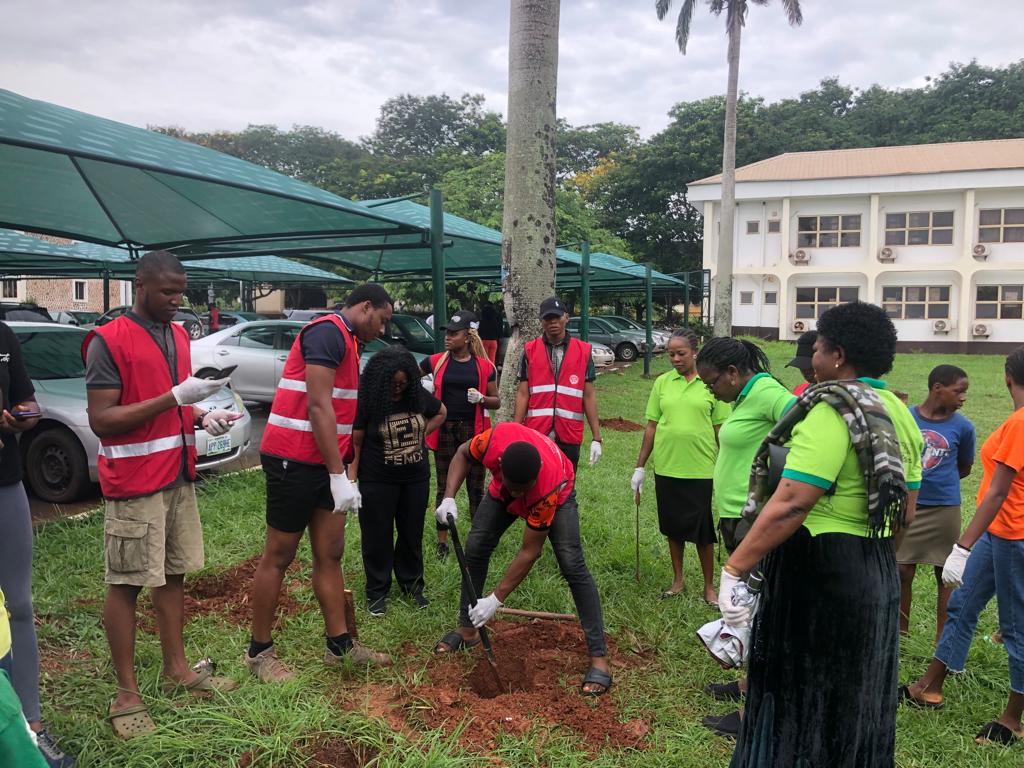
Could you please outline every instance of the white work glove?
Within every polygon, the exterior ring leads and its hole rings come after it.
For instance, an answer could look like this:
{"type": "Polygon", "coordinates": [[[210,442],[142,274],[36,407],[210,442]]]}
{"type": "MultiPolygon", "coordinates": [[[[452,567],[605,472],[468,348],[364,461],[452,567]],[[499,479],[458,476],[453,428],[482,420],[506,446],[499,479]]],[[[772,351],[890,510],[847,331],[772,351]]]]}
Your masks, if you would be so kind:
{"type": "Polygon", "coordinates": [[[232,412],[225,409],[213,409],[205,414],[202,419],[201,424],[204,430],[212,436],[220,436],[225,434],[230,431],[233,422],[241,418],[241,414],[232,412]]]}
{"type": "Polygon", "coordinates": [[[744,629],[751,625],[757,603],[755,594],[751,593],[744,581],[733,575],[723,568],[721,572],[719,591],[719,607],[725,624],[734,629],[744,629]]]}
{"type": "Polygon", "coordinates": [[[334,502],[334,513],[347,512],[355,507],[358,511],[358,504],[361,504],[361,497],[357,488],[344,473],[338,474],[329,474],[331,494],[334,502]]]}
{"type": "Polygon", "coordinates": [[[469,617],[474,627],[478,629],[487,624],[494,616],[497,610],[503,605],[493,592],[489,596],[477,600],[475,605],[469,607],[468,612],[469,617]]]}
{"type": "Polygon", "coordinates": [[[480,391],[474,388],[469,388],[467,391],[467,398],[468,402],[475,405],[479,403],[483,400],[484,396],[480,391]]]}
{"type": "Polygon", "coordinates": [[[350,507],[349,512],[357,516],[361,510],[362,498],[357,483],[353,483],[352,487],[354,491],[354,496],[350,507]]]}
{"type": "Polygon", "coordinates": [[[630,483],[632,492],[635,494],[640,494],[644,485],[646,473],[645,468],[641,467],[637,467],[632,475],[630,483]]]}
{"type": "Polygon", "coordinates": [[[188,405],[202,401],[220,390],[229,381],[230,377],[211,380],[190,376],[170,389],[178,405],[188,405]]]}
{"type": "Polygon", "coordinates": [[[971,551],[966,549],[955,543],[945,562],[942,571],[942,581],[944,585],[949,586],[957,587],[961,585],[966,564],[971,551]]]}
{"type": "Polygon", "coordinates": [[[589,466],[594,467],[598,462],[602,455],[602,447],[601,443],[593,439],[590,446],[589,459],[589,466]]]}
{"type": "Polygon", "coordinates": [[[420,383],[423,389],[429,394],[433,395],[435,388],[433,378],[432,376],[424,376],[420,378],[420,383]]]}
{"type": "Polygon", "coordinates": [[[447,526],[448,524],[447,515],[450,514],[457,522],[458,514],[458,509],[455,499],[451,497],[445,497],[435,511],[436,520],[441,524],[447,526]]]}

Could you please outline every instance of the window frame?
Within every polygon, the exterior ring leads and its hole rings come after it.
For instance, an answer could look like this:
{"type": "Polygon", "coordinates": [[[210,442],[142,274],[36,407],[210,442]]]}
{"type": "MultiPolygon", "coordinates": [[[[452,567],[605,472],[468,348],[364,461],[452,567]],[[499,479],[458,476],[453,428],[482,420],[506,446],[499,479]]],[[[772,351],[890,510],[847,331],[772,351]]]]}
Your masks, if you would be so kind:
{"type": "Polygon", "coordinates": [[[952,285],[882,285],[881,305],[891,320],[925,320],[950,319],[950,314],[952,303],[952,285]],[[919,317],[907,316],[907,306],[922,306],[923,315],[919,317]],[[922,299],[907,299],[908,289],[921,289],[924,293],[922,299]],[[899,289],[900,299],[886,298],[885,292],[899,289]],[[941,292],[945,291],[946,299],[931,299],[932,290],[941,292]],[[933,313],[932,306],[937,307],[945,306],[945,312],[937,311],[933,313]],[[891,314],[890,307],[899,307],[899,315],[891,314]]]}
{"type": "Polygon", "coordinates": [[[8,299],[17,301],[21,301],[21,281],[17,278],[3,278],[0,282],[0,299],[6,300],[8,299]],[[14,295],[8,295],[6,289],[9,284],[13,284],[14,290],[14,295]]]}
{"type": "Polygon", "coordinates": [[[739,304],[745,306],[753,305],[753,296],[754,292],[751,290],[747,291],[739,291],[739,304]]]}
{"type": "Polygon", "coordinates": [[[810,214],[797,216],[797,248],[859,248],[862,244],[863,215],[859,213],[850,213],[846,214],[810,214]],[[836,218],[836,229],[822,229],[821,220],[836,218]],[[835,244],[822,244],[822,236],[835,236],[835,244]],[[805,229],[803,222],[808,219],[814,219],[814,229],[805,229]],[[856,228],[846,227],[846,219],[857,218],[856,228]],[[849,237],[856,235],[856,243],[843,242],[849,237]],[[806,236],[814,236],[814,241],[809,243],[803,241],[806,236]]]}
{"type": "Polygon", "coordinates": [[[802,319],[817,320],[826,310],[843,303],[859,300],[860,286],[827,285],[829,286],[798,286],[794,288],[793,301],[795,319],[802,319]],[[797,296],[800,290],[814,290],[814,301],[800,301],[797,296]],[[841,300],[841,293],[845,291],[853,290],[855,294],[852,299],[841,300]],[[810,314],[800,313],[800,307],[813,307],[810,314]],[[835,298],[828,298],[826,293],[823,299],[822,292],[833,291],[835,298]]]}
{"type": "Polygon", "coordinates": [[[766,234],[781,234],[781,219],[770,219],[767,221],[766,234]]]}
{"type": "Polygon", "coordinates": [[[909,247],[916,246],[950,246],[954,245],[955,227],[955,211],[949,210],[903,211],[886,212],[885,217],[885,224],[883,238],[885,246],[909,247]],[[952,222],[948,225],[936,225],[935,221],[936,215],[949,215],[952,222]],[[912,224],[913,216],[928,215],[928,225],[912,224]],[[949,232],[949,242],[935,242],[935,236],[936,232],[949,232]],[[927,233],[926,242],[911,242],[912,233],[927,233]],[[899,216],[903,217],[902,226],[889,226],[889,218],[899,216]],[[890,234],[901,233],[902,237],[899,242],[890,234]]]}
{"type": "Polygon", "coordinates": [[[979,208],[978,213],[977,240],[978,244],[998,244],[1007,243],[1024,244],[1024,207],[1013,207],[1011,208],[989,208],[983,209],[979,208]],[[998,224],[983,224],[982,219],[986,213],[998,212],[1000,220],[998,224]],[[1008,211],[1019,212],[1021,221],[1006,223],[1006,215],[1008,211]],[[1016,231],[1020,230],[1021,240],[1007,240],[1005,236],[1008,229],[1016,231]],[[983,236],[983,230],[998,232],[998,239],[993,239],[987,235],[983,236]]]}
{"type": "Polygon", "coordinates": [[[773,306],[778,304],[778,291],[772,290],[774,291],[764,291],[763,302],[766,305],[771,305],[773,306]]]}
{"type": "Polygon", "coordinates": [[[87,303],[89,299],[88,292],[88,281],[83,279],[72,279],[72,302],[77,303],[87,303]],[[77,289],[80,284],[82,288],[82,298],[77,298],[77,289]]]}
{"type": "Polygon", "coordinates": [[[998,284],[975,285],[974,317],[980,320],[1017,320],[1024,319],[1024,284],[1005,284],[998,284]],[[979,295],[982,288],[997,288],[997,299],[980,299],[979,295]],[[1016,298],[1009,299],[1005,297],[1006,289],[1016,289],[1016,298]],[[993,313],[979,311],[980,307],[992,307],[993,313]],[[1004,316],[1004,308],[1011,311],[1004,316]]]}
{"type": "Polygon", "coordinates": [[[756,235],[760,234],[760,220],[746,220],[746,235],[756,235]]]}

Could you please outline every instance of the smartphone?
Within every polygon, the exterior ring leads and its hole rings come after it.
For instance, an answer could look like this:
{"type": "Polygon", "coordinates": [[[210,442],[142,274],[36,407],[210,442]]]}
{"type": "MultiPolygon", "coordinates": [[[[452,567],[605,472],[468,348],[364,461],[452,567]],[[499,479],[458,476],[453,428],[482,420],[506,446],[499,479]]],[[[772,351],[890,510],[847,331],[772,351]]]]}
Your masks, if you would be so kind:
{"type": "Polygon", "coordinates": [[[210,367],[204,367],[197,371],[194,375],[198,378],[209,380],[217,380],[229,377],[237,367],[237,364],[221,369],[210,367]]]}
{"type": "Polygon", "coordinates": [[[41,416],[43,412],[39,411],[12,411],[11,414],[16,420],[20,421],[41,416]]]}

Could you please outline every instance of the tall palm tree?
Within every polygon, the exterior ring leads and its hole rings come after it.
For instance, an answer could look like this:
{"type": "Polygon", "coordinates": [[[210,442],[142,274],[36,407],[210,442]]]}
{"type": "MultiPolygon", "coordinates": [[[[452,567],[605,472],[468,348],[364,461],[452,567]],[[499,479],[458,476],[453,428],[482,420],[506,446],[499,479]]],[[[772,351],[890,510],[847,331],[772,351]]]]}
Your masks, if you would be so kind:
{"type": "MultiPolygon", "coordinates": [[[[718,17],[725,11],[728,40],[728,73],[723,150],[721,216],[716,269],[714,331],[716,335],[731,335],[732,321],[733,245],[734,240],[736,120],[738,93],[738,80],[741,34],[750,4],[766,6],[770,0],[707,0],[708,10],[718,17]]],[[[683,0],[677,19],[675,37],[681,53],[685,55],[693,16],[698,0],[683,0]]],[[[790,25],[795,26],[802,22],[802,13],[799,0],[781,0],[790,25]]],[[[656,10],[659,20],[663,20],[671,7],[673,0],[656,0],[656,10]]]]}

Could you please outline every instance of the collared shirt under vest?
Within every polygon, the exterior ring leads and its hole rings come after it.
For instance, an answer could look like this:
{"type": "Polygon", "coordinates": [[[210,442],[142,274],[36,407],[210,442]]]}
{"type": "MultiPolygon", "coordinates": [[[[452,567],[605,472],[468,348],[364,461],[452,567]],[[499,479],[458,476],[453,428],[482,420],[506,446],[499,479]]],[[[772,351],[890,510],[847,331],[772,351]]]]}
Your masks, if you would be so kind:
{"type": "MultiPolygon", "coordinates": [[[[430,366],[434,373],[434,393],[437,398],[441,399],[444,374],[451,356],[447,351],[430,355],[430,366]]],[[[490,377],[494,369],[493,364],[486,358],[474,356],[478,374],[478,391],[485,395],[490,377]]],[[[490,427],[490,418],[481,400],[474,408],[474,435],[479,434],[490,427]]],[[[426,446],[432,450],[437,450],[439,442],[439,430],[436,430],[425,439],[426,446]]]]}
{"type": "Polygon", "coordinates": [[[357,339],[341,315],[329,314],[306,325],[294,340],[275,394],[260,448],[261,453],[280,458],[319,466],[325,463],[316,442],[309,419],[306,380],[306,364],[301,350],[303,334],[315,325],[322,323],[332,323],[343,336],[345,343],[344,357],[335,371],[332,398],[339,451],[344,462],[351,462],[353,454],[351,441],[352,427],[356,414],[359,374],[359,352],[357,339]]]}
{"type": "MultiPolygon", "coordinates": [[[[151,495],[174,484],[181,473],[183,456],[186,476],[193,481],[196,475],[196,458],[193,405],[171,407],[126,433],[101,438],[97,465],[102,494],[109,499],[126,499],[151,495]]],[[[174,346],[176,367],[173,376],[169,361],[146,328],[129,317],[123,316],[90,332],[82,344],[83,359],[94,334],[102,338],[117,368],[121,381],[120,405],[130,405],[164,395],[175,385],[191,375],[189,336],[182,327],[170,323],[174,346]]]]}
{"type": "Polygon", "coordinates": [[[554,439],[566,444],[577,445],[582,443],[584,428],[583,394],[591,351],[591,345],[569,335],[563,358],[559,367],[557,380],[542,336],[526,343],[524,351],[527,362],[529,397],[524,425],[548,437],[554,432],[554,439]]]}

